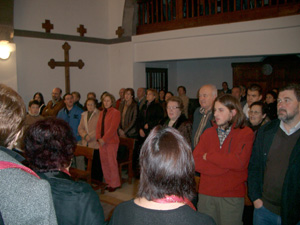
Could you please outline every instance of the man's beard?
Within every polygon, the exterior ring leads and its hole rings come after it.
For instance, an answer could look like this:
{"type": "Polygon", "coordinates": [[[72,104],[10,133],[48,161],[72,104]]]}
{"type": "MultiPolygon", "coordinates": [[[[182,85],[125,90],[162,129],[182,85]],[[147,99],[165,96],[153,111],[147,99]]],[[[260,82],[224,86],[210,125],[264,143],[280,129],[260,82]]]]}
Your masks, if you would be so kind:
{"type": "Polygon", "coordinates": [[[297,115],[299,114],[299,110],[298,107],[290,114],[287,113],[287,110],[283,109],[279,109],[278,112],[278,118],[285,123],[288,123],[293,120],[296,116],[297,115]],[[285,114],[281,115],[280,114],[281,111],[285,112],[285,114]]]}
{"type": "Polygon", "coordinates": [[[54,97],[52,97],[52,101],[55,102],[56,102],[60,99],[58,97],[57,99],[54,97]]]}

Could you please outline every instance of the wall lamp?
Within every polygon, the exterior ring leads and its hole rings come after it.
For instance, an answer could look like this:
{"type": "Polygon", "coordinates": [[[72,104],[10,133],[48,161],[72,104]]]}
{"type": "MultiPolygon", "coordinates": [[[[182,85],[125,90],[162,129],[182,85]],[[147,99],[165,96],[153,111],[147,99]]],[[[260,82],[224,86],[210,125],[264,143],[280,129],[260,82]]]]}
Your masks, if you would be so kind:
{"type": "Polygon", "coordinates": [[[0,58],[4,60],[8,59],[10,57],[11,53],[11,52],[15,51],[15,45],[4,40],[1,40],[0,43],[0,58]]]}

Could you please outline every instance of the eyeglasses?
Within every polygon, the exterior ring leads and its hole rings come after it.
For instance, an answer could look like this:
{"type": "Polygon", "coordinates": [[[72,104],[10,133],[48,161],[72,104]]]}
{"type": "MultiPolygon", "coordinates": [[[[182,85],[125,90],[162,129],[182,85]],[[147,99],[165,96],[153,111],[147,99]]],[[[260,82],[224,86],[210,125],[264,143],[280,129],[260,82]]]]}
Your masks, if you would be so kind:
{"type": "Polygon", "coordinates": [[[181,107],[177,107],[173,106],[174,107],[167,107],[167,109],[171,109],[173,110],[179,108],[181,107]]]}
{"type": "Polygon", "coordinates": [[[250,114],[258,115],[263,113],[262,112],[254,111],[250,110],[249,113],[250,114]]]}

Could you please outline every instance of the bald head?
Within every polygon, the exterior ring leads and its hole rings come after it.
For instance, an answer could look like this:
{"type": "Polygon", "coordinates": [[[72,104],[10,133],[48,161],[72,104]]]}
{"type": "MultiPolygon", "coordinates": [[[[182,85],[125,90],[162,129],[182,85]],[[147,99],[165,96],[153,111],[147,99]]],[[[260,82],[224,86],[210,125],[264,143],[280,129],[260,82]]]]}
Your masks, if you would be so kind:
{"type": "Polygon", "coordinates": [[[57,101],[61,98],[62,90],[59,88],[57,87],[53,89],[52,92],[52,99],[53,101],[57,101]]]}
{"type": "Polygon", "coordinates": [[[125,88],[121,88],[119,91],[119,93],[120,99],[124,99],[124,96],[125,88]]]}
{"type": "Polygon", "coordinates": [[[138,88],[137,93],[137,95],[138,99],[142,99],[145,95],[146,94],[145,89],[146,88],[138,88]]]}
{"type": "Polygon", "coordinates": [[[201,107],[205,109],[205,112],[209,111],[212,107],[214,101],[217,96],[217,90],[216,86],[211,84],[207,84],[207,85],[202,86],[199,91],[199,102],[201,106],[201,107]]]}

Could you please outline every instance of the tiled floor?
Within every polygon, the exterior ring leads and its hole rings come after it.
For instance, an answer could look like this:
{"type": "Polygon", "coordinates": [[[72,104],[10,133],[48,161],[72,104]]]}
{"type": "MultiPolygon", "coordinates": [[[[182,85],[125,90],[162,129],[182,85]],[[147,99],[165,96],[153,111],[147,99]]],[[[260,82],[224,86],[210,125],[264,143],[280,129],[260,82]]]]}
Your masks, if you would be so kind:
{"type": "Polygon", "coordinates": [[[138,190],[138,186],[139,180],[136,180],[134,178],[132,184],[124,183],[123,183],[121,188],[118,188],[115,192],[111,192],[105,191],[106,192],[102,195],[100,190],[96,191],[99,196],[104,212],[105,218],[106,220],[110,218],[112,214],[114,208],[120,203],[124,201],[127,201],[131,199],[135,198],[136,194],[138,190]]]}

